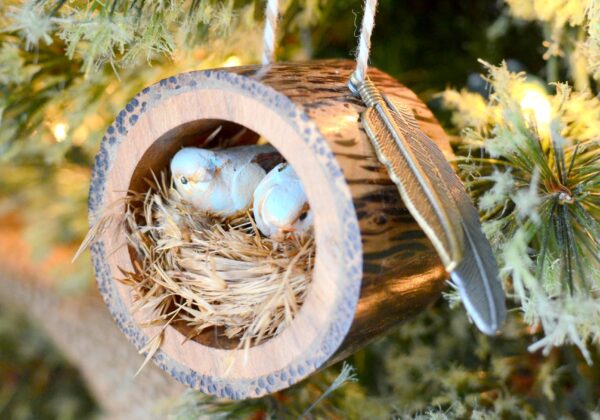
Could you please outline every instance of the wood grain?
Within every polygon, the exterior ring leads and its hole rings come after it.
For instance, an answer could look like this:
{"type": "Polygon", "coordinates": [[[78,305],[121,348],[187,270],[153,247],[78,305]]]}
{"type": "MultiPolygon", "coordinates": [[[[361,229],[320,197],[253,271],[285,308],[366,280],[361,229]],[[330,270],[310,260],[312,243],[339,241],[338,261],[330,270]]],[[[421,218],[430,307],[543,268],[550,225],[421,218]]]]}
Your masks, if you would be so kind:
{"type": "MultiPolygon", "coordinates": [[[[351,61],[330,60],[297,64],[280,64],[267,67],[244,67],[186,73],[166,79],[144,90],[130,102],[108,130],[97,157],[90,189],[90,223],[97,221],[107,206],[123,197],[127,190],[143,188],[143,178],[167,166],[170,158],[183,145],[201,145],[216,127],[222,126],[222,137],[238,134],[237,145],[255,142],[259,135],[269,140],[294,167],[303,182],[314,214],[317,249],[314,278],[305,302],[293,323],[277,336],[247,351],[220,348],[217,340],[184,341],[182,333],[174,328],[166,328],[164,345],[153,360],[181,382],[207,393],[235,399],[260,396],[292,385],[315,371],[349,354],[398,323],[421,311],[440,295],[446,275],[433,248],[403,205],[395,187],[378,161],[359,120],[364,105],[351,95],[346,85],[353,66],[351,61]]],[[[91,248],[100,291],[122,331],[140,348],[158,331],[158,327],[139,328],[149,314],[141,312],[129,313],[132,302],[130,290],[114,280],[119,268],[131,269],[131,258],[124,245],[123,231],[110,230],[91,248]]],[[[371,68],[370,76],[379,88],[393,98],[405,102],[415,113],[423,130],[449,154],[447,137],[428,109],[411,91],[380,71],[371,68]]]]}

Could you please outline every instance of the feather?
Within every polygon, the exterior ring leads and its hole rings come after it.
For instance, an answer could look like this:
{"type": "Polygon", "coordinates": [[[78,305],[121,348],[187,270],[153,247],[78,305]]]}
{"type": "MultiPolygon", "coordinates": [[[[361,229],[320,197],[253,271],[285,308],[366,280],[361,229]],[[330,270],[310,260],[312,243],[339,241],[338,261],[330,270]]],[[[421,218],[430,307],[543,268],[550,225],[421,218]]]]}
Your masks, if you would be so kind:
{"type": "Polygon", "coordinates": [[[433,244],[452,280],[456,285],[466,309],[478,328],[485,333],[491,335],[496,333],[506,317],[504,294],[499,278],[498,269],[489,243],[482,232],[478,214],[460,180],[437,146],[420,128],[411,110],[403,104],[396,104],[380,93],[369,80],[358,85],[353,81],[353,91],[358,92],[368,107],[362,117],[362,122],[380,160],[386,167],[391,178],[396,184],[406,206],[433,244]]]}
{"type": "Polygon", "coordinates": [[[460,215],[456,206],[437,167],[433,163],[425,148],[421,144],[411,145],[398,129],[391,129],[390,124],[395,125],[398,118],[391,114],[384,103],[368,108],[362,115],[363,124],[374,146],[379,160],[385,165],[392,180],[397,186],[404,203],[432,242],[447,271],[451,271],[462,259],[463,230],[460,224],[460,215]],[[382,119],[382,113],[387,116],[382,119]]]}
{"type": "Polygon", "coordinates": [[[505,297],[499,277],[497,264],[490,245],[481,228],[479,215],[459,178],[437,147],[420,128],[411,110],[403,104],[397,104],[386,98],[386,102],[394,113],[399,114],[404,122],[398,125],[406,137],[413,137],[411,144],[423,144],[436,149],[431,151],[431,157],[438,168],[450,191],[461,215],[461,222],[465,239],[463,259],[450,274],[453,282],[457,287],[467,311],[479,329],[489,335],[495,334],[501,326],[506,316],[505,297]]]}

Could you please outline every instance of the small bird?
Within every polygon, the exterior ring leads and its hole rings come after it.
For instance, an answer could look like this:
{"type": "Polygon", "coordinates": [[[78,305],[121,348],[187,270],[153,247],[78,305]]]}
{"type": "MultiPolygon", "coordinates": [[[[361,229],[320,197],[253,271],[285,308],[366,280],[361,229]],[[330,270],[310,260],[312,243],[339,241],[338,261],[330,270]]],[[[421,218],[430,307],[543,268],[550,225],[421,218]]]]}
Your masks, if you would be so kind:
{"type": "Polygon", "coordinates": [[[283,240],[287,234],[291,233],[299,235],[309,230],[313,224],[313,216],[302,183],[290,164],[282,163],[273,168],[259,184],[254,194],[253,213],[257,226],[262,234],[275,240],[283,240]]]}
{"type": "Polygon", "coordinates": [[[193,147],[186,147],[177,152],[171,161],[170,166],[173,181],[176,189],[181,195],[184,200],[190,203],[198,210],[211,216],[230,217],[249,209],[252,203],[254,192],[260,181],[268,174],[263,167],[261,156],[277,156],[281,157],[273,147],[268,145],[260,146],[241,146],[224,149],[205,149],[193,147]]]}

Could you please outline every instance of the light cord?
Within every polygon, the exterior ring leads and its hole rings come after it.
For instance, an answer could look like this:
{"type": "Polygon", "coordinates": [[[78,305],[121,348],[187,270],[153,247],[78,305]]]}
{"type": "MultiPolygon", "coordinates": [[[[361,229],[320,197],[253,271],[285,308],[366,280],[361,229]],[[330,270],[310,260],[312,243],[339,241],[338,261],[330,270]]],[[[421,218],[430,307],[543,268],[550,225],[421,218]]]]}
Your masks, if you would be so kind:
{"type": "Polygon", "coordinates": [[[279,0],[267,0],[265,11],[265,22],[263,40],[263,45],[262,64],[267,65],[272,64],[274,60],[276,44],[276,37],[279,15],[279,0]]]}

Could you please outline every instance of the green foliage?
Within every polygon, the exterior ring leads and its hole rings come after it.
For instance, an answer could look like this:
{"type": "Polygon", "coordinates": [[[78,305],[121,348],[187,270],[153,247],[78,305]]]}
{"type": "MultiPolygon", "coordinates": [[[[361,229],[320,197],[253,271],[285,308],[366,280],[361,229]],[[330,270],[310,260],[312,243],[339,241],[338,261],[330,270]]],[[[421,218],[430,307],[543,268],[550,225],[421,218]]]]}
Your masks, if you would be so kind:
{"type": "Polygon", "coordinates": [[[63,358],[39,331],[22,317],[0,308],[0,417],[11,419],[73,419],[88,418],[95,414],[96,408],[78,372],[67,364],[63,358]]]}
{"type": "Polygon", "coordinates": [[[115,0],[104,2],[67,2],[63,0],[47,0],[41,1],[27,0],[23,4],[9,7],[7,15],[9,21],[8,30],[17,32],[26,42],[26,47],[30,49],[41,44],[52,45],[56,35],[65,42],[66,52],[69,58],[82,57],[82,66],[85,72],[99,69],[107,62],[112,66],[132,64],[140,56],[149,61],[158,56],[164,55],[172,58],[177,45],[177,38],[183,38],[189,45],[199,41],[194,37],[201,37],[202,43],[214,36],[222,37],[229,31],[234,23],[233,2],[172,0],[166,1],[115,0]]]}
{"type": "Polygon", "coordinates": [[[590,88],[590,75],[598,81],[600,77],[600,16],[600,0],[506,0],[511,14],[517,18],[537,22],[543,27],[546,40],[543,45],[547,48],[544,58],[548,60],[548,81],[557,81],[559,77],[558,65],[560,60],[578,89],[590,88]]]}
{"type": "MultiPolygon", "coordinates": [[[[87,73],[102,69],[107,62],[113,68],[124,68],[138,63],[142,59],[149,63],[161,59],[178,59],[178,52],[194,49],[201,45],[208,49],[213,45],[223,45],[222,41],[243,29],[245,39],[238,37],[237,54],[251,58],[260,49],[261,25],[253,25],[257,19],[262,20],[263,2],[248,0],[112,0],[104,2],[96,1],[34,0],[8,0],[6,7],[6,32],[19,34],[28,50],[55,43],[57,36],[65,45],[65,52],[70,59],[81,57],[81,68],[87,73]],[[245,43],[248,48],[241,48],[240,43],[245,43]]],[[[320,16],[321,0],[291,0],[282,3],[283,12],[289,11],[286,25],[305,27],[315,23],[320,16]]]]}
{"type": "Polygon", "coordinates": [[[444,96],[447,104],[457,110],[455,121],[463,130],[458,146],[461,174],[472,194],[476,198],[484,220],[484,229],[496,250],[504,275],[509,278],[513,296],[520,302],[526,320],[534,327],[540,323],[547,336],[530,348],[534,349],[569,343],[576,344],[588,358],[586,343],[598,340],[600,333],[600,301],[596,291],[600,284],[600,176],[600,100],[586,92],[575,92],[566,84],[555,84],[556,94],[548,99],[541,88],[527,81],[525,75],[509,72],[505,65],[498,67],[488,65],[491,94],[487,103],[482,97],[465,92],[448,91],[444,96]]]}

